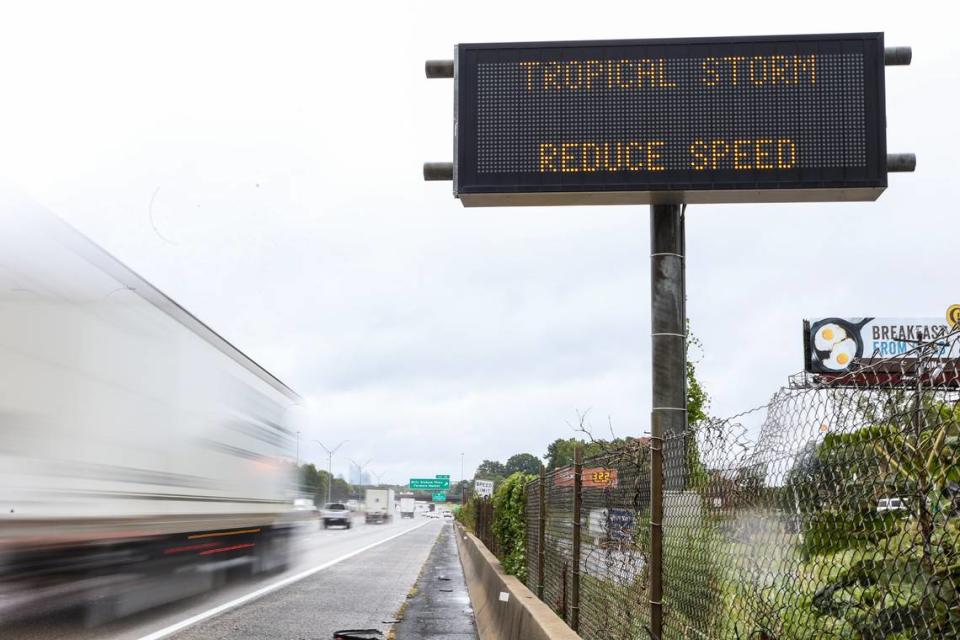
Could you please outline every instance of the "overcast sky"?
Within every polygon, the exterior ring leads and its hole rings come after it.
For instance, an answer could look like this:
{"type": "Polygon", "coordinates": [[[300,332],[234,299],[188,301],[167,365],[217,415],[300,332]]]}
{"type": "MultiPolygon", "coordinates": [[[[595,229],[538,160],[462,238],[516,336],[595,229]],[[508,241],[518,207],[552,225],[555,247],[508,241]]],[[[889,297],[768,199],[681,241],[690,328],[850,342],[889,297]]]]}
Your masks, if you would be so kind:
{"type": "MultiPolygon", "coordinates": [[[[917,3],[517,2],[165,2],[6,3],[0,15],[0,145],[0,174],[96,240],[308,399],[312,417],[305,440],[350,441],[335,460],[335,471],[346,473],[347,457],[365,461],[388,482],[445,472],[457,479],[462,451],[468,477],[480,460],[526,451],[541,456],[552,439],[569,436],[578,411],[589,409],[598,430],[610,419],[618,435],[639,435],[649,428],[649,220],[646,206],[498,209],[463,209],[446,183],[422,183],[421,162],[452,159],[452,82],[423,79],[423,60],[450,57],[457,42],[885,31],[887,45],[913,45],[913,65],[887,69],[888,149],[918,153],[917,173],[891,175],[889,190],[876,203],[791,205],[702,205],[688,208],[688,314],[704,348],[699,370],[717,416],[762,404],[802,363],[801,320],[825,315],[940,317],[949,303],[959,302],[954,174],[958,163],[958,43],[950,10],[923,10],[917,3]]],[[[327,459],[318,446],[305,443],[303,457],[318,463],[327,459]]]]}

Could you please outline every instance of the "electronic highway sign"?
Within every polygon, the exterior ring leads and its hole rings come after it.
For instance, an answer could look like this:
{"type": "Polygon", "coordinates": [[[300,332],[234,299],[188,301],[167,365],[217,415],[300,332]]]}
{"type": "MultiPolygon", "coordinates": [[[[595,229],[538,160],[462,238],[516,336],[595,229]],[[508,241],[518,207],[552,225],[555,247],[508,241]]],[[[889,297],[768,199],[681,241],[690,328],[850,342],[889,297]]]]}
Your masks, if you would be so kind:
{"type": "Polygon", "coordinates": [[[453,176],[455,194],[467,205],[875,200],[887,185],[883,33],[852,34],[457,45],[454,67],[456,128],[453,176]]]}

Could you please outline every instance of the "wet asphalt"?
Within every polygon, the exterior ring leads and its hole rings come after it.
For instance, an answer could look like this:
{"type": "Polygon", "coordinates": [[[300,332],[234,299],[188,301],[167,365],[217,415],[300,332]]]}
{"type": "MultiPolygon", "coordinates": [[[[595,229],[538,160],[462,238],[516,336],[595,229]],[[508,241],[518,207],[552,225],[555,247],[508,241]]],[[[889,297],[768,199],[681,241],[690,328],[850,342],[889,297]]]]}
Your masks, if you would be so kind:
{"type": "Polygon", "coordinates": [[[335,630],[349,628],[372,628],[387,632],[430,552],[442,525],[435,521],[313,575],[171,636],[175,640],[242,640],[265,639],[300,640],[331,640],[335,630]]]}
{"type": "Polygon", "coordinates": [[[396,640],[477,640],[477,633],[473,614],[457,549],[453,524],[446,523],[443,527],[424,566],[413,597],[409,599],[402,620],[395,626],[396,640]]]}

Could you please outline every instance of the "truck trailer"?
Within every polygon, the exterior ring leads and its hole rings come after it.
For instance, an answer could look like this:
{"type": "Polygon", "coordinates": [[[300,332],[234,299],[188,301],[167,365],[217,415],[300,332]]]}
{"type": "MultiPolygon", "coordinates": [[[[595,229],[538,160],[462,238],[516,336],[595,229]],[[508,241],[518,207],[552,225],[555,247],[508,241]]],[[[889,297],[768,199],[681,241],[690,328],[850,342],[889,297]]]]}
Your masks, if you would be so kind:
{"type": "Polygon", "coordinates": [[[390,522],[395,507],[394,502],[394,489],[381,489],[367,488],[365,492],[364,500],[365,522],[378,524],[390,522]]]}
{"type": "Polygon", "coordinates": [[[287,563],[287,549],[298,520],[310,514],[292,509],[295,494],[291,410],[299,403],[297,394],[185,309],[63,221],[16,194],[0,189],[0,404],[0,619],[40,606],[85,606],[89,620],[108,619],[214,587],[228,570],[258,572],[280,569],[287,563]]]}
{"type": "Polygon", "coordinates": [[[415,516],[416,503],[414,494],[410,493],[411,494],[401,494],[399,498],[399,510],[401,519],[404,518],[414,518],[415,516]]]}

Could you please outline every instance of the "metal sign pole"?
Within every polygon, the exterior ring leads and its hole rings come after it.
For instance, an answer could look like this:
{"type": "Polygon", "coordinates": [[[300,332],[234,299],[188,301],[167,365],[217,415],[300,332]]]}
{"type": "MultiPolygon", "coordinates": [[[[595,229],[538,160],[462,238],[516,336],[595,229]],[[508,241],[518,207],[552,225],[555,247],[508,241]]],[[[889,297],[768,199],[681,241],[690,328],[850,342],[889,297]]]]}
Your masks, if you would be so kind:
{"type": "Polygon", "coordinates": [[[681,490],[684,483],[685,448],[683,435],[686,431],[686,358],[685,269],[685,245],[684,212],[680,205],[651,205],[651,307],[652,369],[651,454],[650,579],[649,590],[651,633],[656,640],[661,639],[663,624],[662,589],[664,489],[681,490]],[[663,474],[665,450],[667,459],[673,470],[665,483],[663,474]]]}

